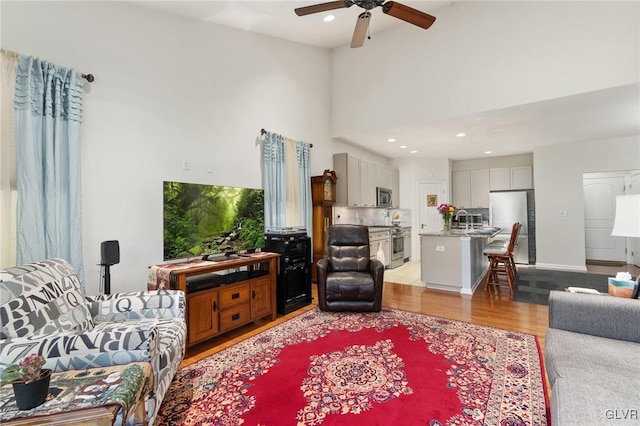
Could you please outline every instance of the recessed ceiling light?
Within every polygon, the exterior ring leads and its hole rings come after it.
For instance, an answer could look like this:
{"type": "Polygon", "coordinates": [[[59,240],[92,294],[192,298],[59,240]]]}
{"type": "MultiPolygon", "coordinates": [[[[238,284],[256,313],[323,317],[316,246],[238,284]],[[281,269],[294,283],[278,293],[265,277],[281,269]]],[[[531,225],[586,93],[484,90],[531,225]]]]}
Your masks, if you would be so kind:
{"type": "Polygon", "coordinates": [[[411,154],[414,154],[418,152],[417,150],[413,150],[412,149],[411,154]]]}
{"type": "Polygon", "coordinates": [[[406,145],[401,145],[400,148],[405,149],[409,147],[406,145]]]}
{"type": "Polygon", "coordinates": [[[394,138],[390,138],[386,141],[391,143],[393,142],[396,142],[396,139],[394,138]]]}
{"type": "Polygon", "coordinates": [[[456,134],[456,137],[461,138],[461,137],[465,137],[466,135],[466,133],[462,132],[460,132],[456,134]]]}
{"type": "Polygon", "coordinates": [[[326,16],[323,19],[324,22],[330,22],[334,20],[335,19],[335,15],[330,14],[326,16]]]}
{"type": "Polygon", "coordinates": [[[492,151],[485,151],[484,154],[492,154],[492,151]]]}

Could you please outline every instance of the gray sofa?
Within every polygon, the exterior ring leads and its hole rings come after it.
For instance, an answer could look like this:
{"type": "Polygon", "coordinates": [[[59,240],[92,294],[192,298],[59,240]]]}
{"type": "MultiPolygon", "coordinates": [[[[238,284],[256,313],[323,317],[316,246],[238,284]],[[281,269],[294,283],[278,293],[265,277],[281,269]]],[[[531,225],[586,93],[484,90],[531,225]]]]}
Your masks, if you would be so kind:
{"type": "Polygon", "coordinates": [[[549,327],[545,339],[545,363],[552,390],[551,401],[551,419],[554,426],[577,425],[581,426],[610,424],[621,425],[640,425],[640,301],[615,297],[552,291],[549,298],[549,327]]]}

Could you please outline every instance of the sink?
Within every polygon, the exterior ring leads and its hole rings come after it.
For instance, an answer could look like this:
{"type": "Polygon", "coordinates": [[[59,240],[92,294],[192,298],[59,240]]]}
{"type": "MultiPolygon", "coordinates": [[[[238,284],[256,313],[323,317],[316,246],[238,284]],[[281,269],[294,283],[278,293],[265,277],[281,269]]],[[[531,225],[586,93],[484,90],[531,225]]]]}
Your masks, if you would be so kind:
{"type": "Polygon", "coordinates": [[[490,236],[498,232],[499,232],[500,228],[490,227],[487,228],[471,229],[466,230],[465,227],[452,227],[449,233],[452,235],[458,235],[462,236],[473,235],[485,235],[490,236]]]}
{"type": "Polygon", "coordinates": [[[499,232],[499,228],[495,228],[494,227],[490,228],[485,228],[470,230],[465,233],[468,235],[491,235],[497,232],[499,232]]]}

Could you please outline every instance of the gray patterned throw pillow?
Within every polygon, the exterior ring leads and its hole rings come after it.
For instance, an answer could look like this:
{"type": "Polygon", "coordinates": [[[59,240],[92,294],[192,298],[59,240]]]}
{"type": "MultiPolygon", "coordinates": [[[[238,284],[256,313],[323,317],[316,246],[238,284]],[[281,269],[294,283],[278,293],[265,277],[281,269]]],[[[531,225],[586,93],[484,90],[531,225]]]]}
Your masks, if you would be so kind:
{"type": "Polygon", "coordinates": [[[88,304],[81,291],[77,276],[72,266],[62,259],[50,259],[0,271],[0,339],[5,339],[35,335],[48,334],[63,331],[90,330],[95,326],[88,308],[88,304]]]}

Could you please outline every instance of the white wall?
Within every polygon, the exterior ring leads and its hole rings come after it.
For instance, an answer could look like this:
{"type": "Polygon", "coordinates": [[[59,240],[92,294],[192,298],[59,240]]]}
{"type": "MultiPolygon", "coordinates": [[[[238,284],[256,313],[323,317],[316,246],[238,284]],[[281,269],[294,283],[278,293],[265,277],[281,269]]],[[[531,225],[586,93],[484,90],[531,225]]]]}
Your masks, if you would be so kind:
{"type": "Polygon", "coordinates": [[[313,143],[311,173],[318,174],[332,166],[332,154],[343,149],[329,137],[329,112],[330,56],[328,51],[233,29],[171,16],[119,2],[1,2],[1,40],[3,48],[34,56],[87,73],[94,73],[97,80],[86,88],[82,134],[83,220],[84,257],[88,294],[98,293],[100,241],[114,239],[120,240],[121,263],[111,268],[112,292],[146,289],[147,266],[162,262],[162,180],[173,180],[261,188],[260,147],[254,142],[261,128],[313,143]],[[191,160],[191,171],[182,171],[182,159],[191,160]],[[212,163],[213,173],[207,173],[207,164],[212,163]]]}
{"type": "Polygon", "coordinates": [[[339,137],[360,132],[423,124],[433,121],[571,95],[637,82],[640,63],[639,56],[640,2],[585,1],[581,2],[518,1],[468,2],[455,2],[434,12],[438,20],[426,31],[411,25],[401,25],[391,31],[375,33],[375,20],[383,17],[376,15],[372,18],[372,37],[362,49],[339,48],[333,51],[332,74],[340,77],[332,79],[332,136],[339,137]]]}
{"type": "Polygon", "coordinates": [[[584,224],[583,173],[609,171],[633,170],[640,168],[640,135],[630,137],[596,141],[569,143],[561,145],[542,147],[534,151],[534,177],[535,185],[537,266],[565,269],[586,270],[584,224]],[[568,212],[567,217],[561,217],[559,213],[562,209],[568,212]]]}

